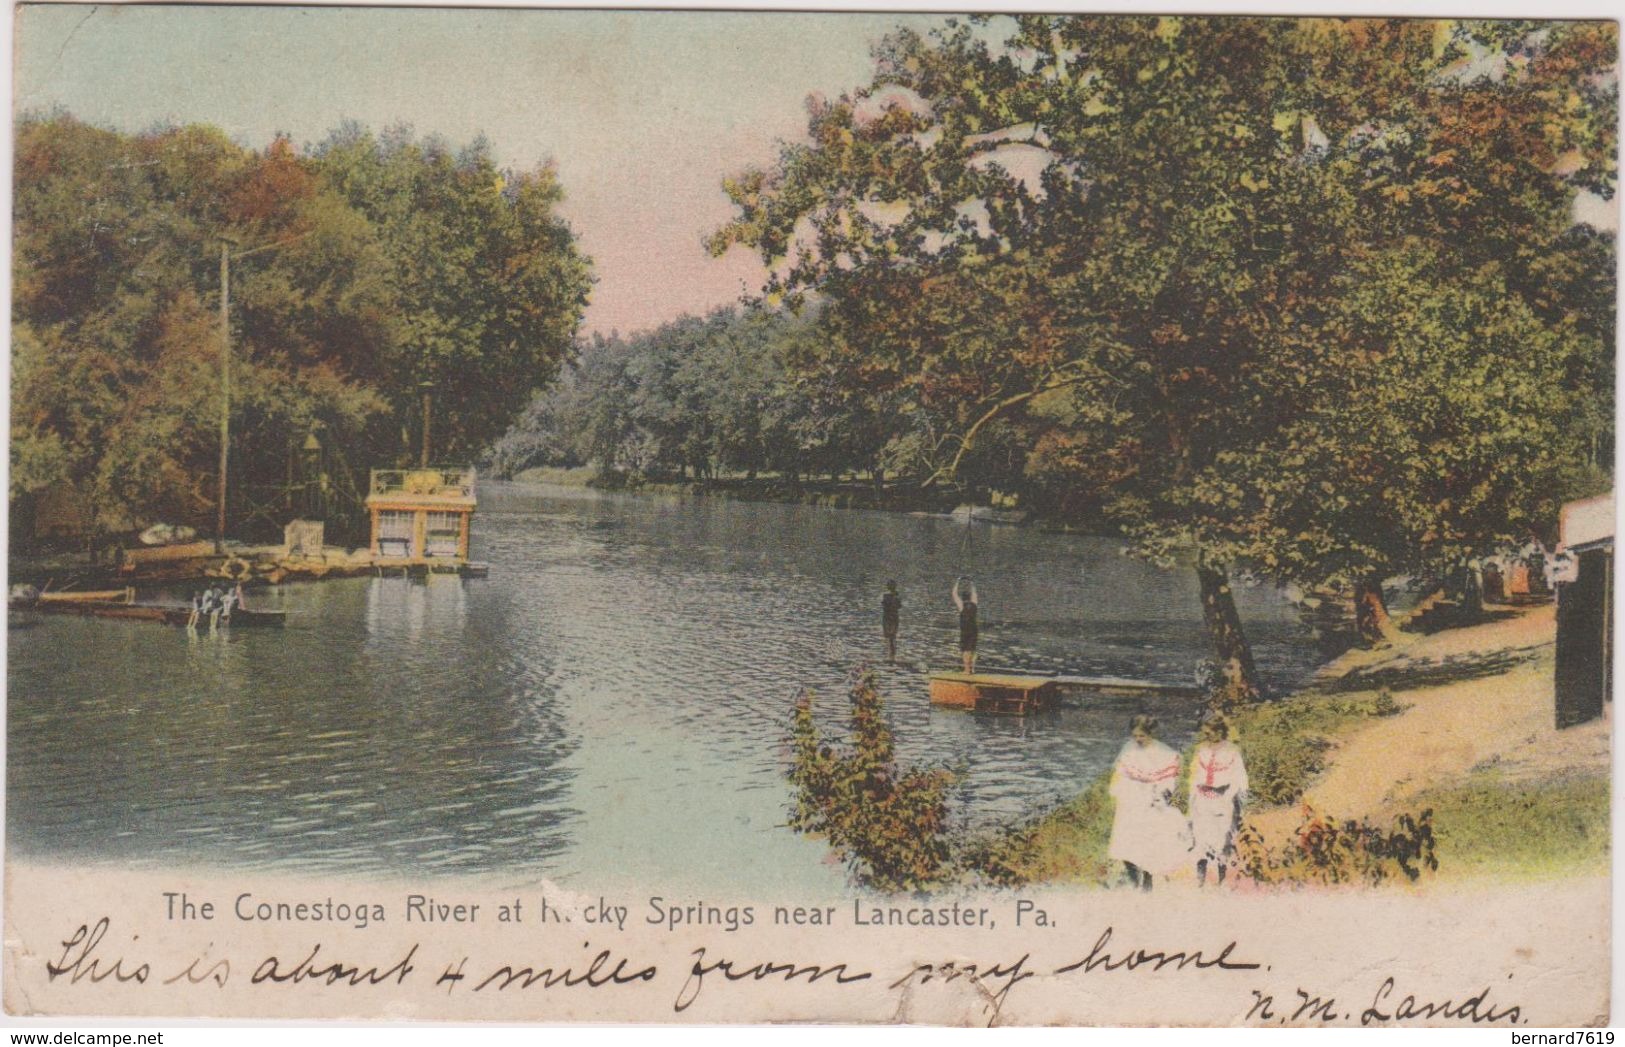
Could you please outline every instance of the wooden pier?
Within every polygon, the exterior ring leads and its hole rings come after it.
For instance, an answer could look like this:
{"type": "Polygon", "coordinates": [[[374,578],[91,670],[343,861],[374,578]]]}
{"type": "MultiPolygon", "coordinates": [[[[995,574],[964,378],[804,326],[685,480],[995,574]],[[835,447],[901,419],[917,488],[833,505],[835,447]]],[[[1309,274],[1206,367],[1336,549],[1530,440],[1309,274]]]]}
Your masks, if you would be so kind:
{"type": "Polygon", "coordinates": [[[930,701],[936,705],[998,715],[1027,715],[1058,706],[1064,698],[1079,698],[1090,695],[1157,698],[1200,698],[1203,693],[1199,687],[1166,684],[1125,678],[1011,673],[985,673],[939,672],[930,674],[930,701]]]}
{"type": "Polygon", "coordinates": [[[933,704],[987,713],[1007,715],[1025,715],[1052,706],[1058,693],[1053,677],[1015,674],[967,674],[960,672],[943,672],[930,674],[930,697],[933,704]]]}

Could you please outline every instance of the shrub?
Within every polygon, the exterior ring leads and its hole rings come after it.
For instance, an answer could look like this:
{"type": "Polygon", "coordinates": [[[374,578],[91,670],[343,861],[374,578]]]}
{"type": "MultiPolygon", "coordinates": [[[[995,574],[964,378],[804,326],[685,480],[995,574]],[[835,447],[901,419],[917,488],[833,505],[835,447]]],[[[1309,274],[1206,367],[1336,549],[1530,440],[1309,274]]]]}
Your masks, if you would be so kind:
{"type": "Polygon", "coordinates": [[[1270,729],[1252,729],[1247,732],[1244,743],[1251,791],[1255,800],[1264,805],[1281,805],[1295,802],[1301,797],[1308,782],[1324,768],[1326,752],[1331,748],[1331,742],[1293,722],[1297,717],[1282,715],[1269,725],[1270,729]]]}
{"type": "Polygon", "coordinates": [[[1425,872],[1438,871],[1431,808],[1416,815],[1401,813],[1387,831],[1366,820],[1326,818],[1305,805],[1303,820],[1288,841],[1272,848],[1253,825],[1247,824],[1237,838],[1239,864],[1245,874],[1262,883],[1309,883],[1325,885],[1361,882],[1374,886],[1399,875],[1413,883],[1425,872]]]}
{"type": "Polygon", "coordinates": [[[1396,715],[1404,709],[1398,703],[1389,689],[1383,687],[1372,702],[1371,715],[1379,717],[1384,717],[1396,715]]]}
{"type": "Polygon", "coordinates": [[[851,689],[851,739],[845,746],[824,739],[813,718],[813,696],[806,691],[797,699],[792,724],[792,763],[787,775],[796,792],[788,825],[799,832],[822,835],[860,883],[884,890],[916,889],[938,881],[949,870],[948,796],[957,778],[946,769],[906,769],[896,765],[893,737],[871,672],[861,671],[851,689]]]}

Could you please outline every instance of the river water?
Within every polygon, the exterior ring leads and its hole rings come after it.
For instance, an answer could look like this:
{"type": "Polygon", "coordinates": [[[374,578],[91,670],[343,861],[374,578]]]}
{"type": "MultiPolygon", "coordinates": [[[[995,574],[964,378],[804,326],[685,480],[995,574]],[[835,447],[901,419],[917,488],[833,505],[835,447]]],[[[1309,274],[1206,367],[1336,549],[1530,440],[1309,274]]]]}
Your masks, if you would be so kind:
{"type": "MultiPolygon", "coordinates": [[[[786,830],[785,738],[796,692],[810,686],[833,724],[855,665],[874,660],[903,759],[949,764],[963,771],[960,816],[979,826],[1012,821],[1078,792],[1113,759],[1135,712],[1156,712],[1172,745],[1188,741],[1198,712],[1190,700],[1101,700],[1022,720],[931,708],[924,671],[953,665],[958,627],[949,588],[960,573],[976,579],[982,603],[981,665],[1186,682],[1205,649],[1193,572],[1159,570],[1120,555],[1119,542],[920,516],[700,499],[638,497],[484,483],[472,555],[491,564],[489,579],[358,579],[289,585],[251,596],[251,605],[287,608],[287,628],[195,636],[147,624],[58,617],[9,633],[7,846],[21,856],[149,868],[175,863],[374,877],[440,873],[597,886],[635,883],[770,894],[841,888],[845,876],[821,843],[786,830]],[[899,666],[885,666],[878,604],[886,579],[897,579],[904,601],[899,666]]],[[[1276,687],[1298,683],[1318,659],[1291,606],[1273,590],[1241,588],[1236,595],[1264,677],[1276,687]]]]}

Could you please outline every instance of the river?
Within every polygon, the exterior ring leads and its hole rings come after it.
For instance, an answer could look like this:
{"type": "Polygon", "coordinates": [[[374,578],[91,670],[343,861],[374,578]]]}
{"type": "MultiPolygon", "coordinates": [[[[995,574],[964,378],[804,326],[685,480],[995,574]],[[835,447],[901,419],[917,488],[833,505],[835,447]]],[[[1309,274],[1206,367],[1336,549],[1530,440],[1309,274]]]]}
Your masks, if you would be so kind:
{"type": "MultiPolygon", "coordinates": [[[[617,884],[768,894],[840,889],[845,876],[820,843],[785,830],[784,741],[796,692],[810,686],[828,717],[839,715],[853,667],[874,660],[902,758],[959,767],[961,815],[976,826],[1010,822],[1076,793],[1111,762],[1136,711],[1156,712],[1175,746],[1190,739],[1198,711],[1190,700],[1100,700],[1021,720],[931,708],[923,669],[952,666],[958,629],[949,589],[960,573],[976,579],[982,603],[981,665],[1186,682],[1205,649],[1193,572],[1160,570],[1122,556],[1118,541],[891,513],[482,484],[472,555],[491,564],[489,579],[357,579],[288,585],[250,595],[252,605],[286,608],[288,628],[196,636],[148,624],[54,616],[9,634],[7,844],[17,856],[145,868],[178,863],[367,877],[458,873],[517,883],[542,879],[594,888],[617,884]],[[899,666],[884,666],[878,602],[887,578],[897,579],[904,602],[899,666]]],[[[1265,680],[1278,688],[1297,684],[1319,659],[1289,603],[1268,588],[1238,588],[1237,599],[1265,680]]]]}

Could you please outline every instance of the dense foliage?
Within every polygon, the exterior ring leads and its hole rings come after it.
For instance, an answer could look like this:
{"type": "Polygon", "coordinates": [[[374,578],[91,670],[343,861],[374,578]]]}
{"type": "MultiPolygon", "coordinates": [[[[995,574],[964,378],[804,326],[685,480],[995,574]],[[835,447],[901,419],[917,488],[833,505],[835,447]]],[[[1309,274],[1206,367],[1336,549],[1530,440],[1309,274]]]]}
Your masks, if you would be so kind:
{"type": "Polygon", "coordinates": [[[956,776],[943,769],[904,768],[898,764],[879,692],[871,674],[862,672],[850,692],[850,740],[844,745],[824,737],[814,720],[811,694],[804,693],[797,702],[792,723],[792,761],[788,775],[796,794],[789,825],[797,831],[823,836],[860,883],[884,890],[920,889],[940,879],[951,866],[948,795],[956,776]]]}
{"type": "Polygon", "coordinates": [[[572,344],[590,282],[587,264],[555,209],[562,193],[551,170],[501,171],[483,142],[455,154],[443,143],[395,130],[378,139],[351,126],[304,155],[280,137],[261,152],[243,149],[212,128],[192,125],[127,136],[56,115],[23,117],[16,128],[11,495],[16,520],[47,490],[71,488],[103,529],[163,520],[201,523],[210,519],[216,489],[220,387],[219,262],[223,239],[242,257],[231,266],[233,521],[241,520],[288,475],[293,454],[314,428],[332,452],[333,482],[353,488],[366,477],[346,474],[409,459],[417,427],[418,382],[436,382],[438,458],[466,460],[504,430],[532,390],[552,377],[572,344]]]}
{"type": "Polygon", "coordinates": [[[1614,192],[1617,28],[1611,23],[1070,16],[1023,16],[956,25],[930,39],[900,32],[881,49],[874,83],[846,97],[811,102],[807,141],[785,145],[776,164],[728,180],[737,215],[711,242],[717,252],[744,244],[774,268],[765,293],[823,308],[822,367],[857,396],[892,401],[893,441],[921,432],[925,481],[954,480],[998,462],[1011,489],[1081,509],[1100,505],[1149,559],[1195,558],[1216,659],[1231,698],[1256,693],[1251,658],[1227,583],[1235,570],[1313,586],[1353,587],[1378,605],[1384,576],[1443,577],[1469,559],[1549,533],[1558,502],[1605,487],[1612,433],[1613,237],[1574,221],[1577,194],[1614,192]]]}
{"type": "Polygon", "coordinates": [[[875,477],[898,466],[882,453],[887,426],[869,397],[853,393],[816,363],[824,344],[815,317],[762,308],[716,310],[704,318],[685,317],[636,336],[597,336],[584,344],[558,384],[536,395],[512,429],[493,447],[493,466],[505,476],[531,466],[595,466],[606,479],[702,479],[730,473],[753,477],[767,472],[794,485],[815,475],[838,475],[863,470],[875,477]]]}

